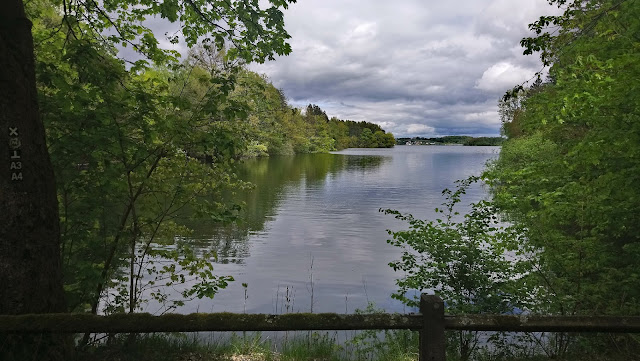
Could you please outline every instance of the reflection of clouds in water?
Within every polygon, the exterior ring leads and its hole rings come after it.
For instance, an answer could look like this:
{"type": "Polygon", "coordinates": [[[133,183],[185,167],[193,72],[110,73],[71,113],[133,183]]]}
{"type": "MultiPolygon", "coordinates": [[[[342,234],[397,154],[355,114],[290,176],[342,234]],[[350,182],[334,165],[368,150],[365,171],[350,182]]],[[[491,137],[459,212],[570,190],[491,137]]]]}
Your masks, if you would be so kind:
{"type": "Polygon", "coordinates": [[[339,253],[345,261],[353,261],[364,262],[371,261],[375,259],[374,254],[373,255],[374,250],[365,243],[372,241],[369,239],[353,237],[348,238],[343,238],[337,241],[335,245],[340,252],[339,253]]]}
{"type": "MultiPolygon", "coordinates": [[[[214,247],[232,263],[216,265],[216,274],[230,274],[237,280],[216,296],[214,301],[202,300],[186,309],[192,311],[195,304],[201,310],[243,312],[244,289],[239,285],[243,282],[249,283],[247,312],[274,312],[273,300],[279,285],[296,285],[296,305],[309,305],[310,294],[307,289],[313,273],[317,312],[340,312],[345,309],[345,292],[350,293],[347,308],[352,312],[356,307],[365,308],[367,298],[386,310],[398,310],[399,306],[388,301],[398,275],[387,264],[399,256],[399,250],[385,242],[389,237],[385,229],[406,229],[406,224],[379,212],[378,208],[393,208],[423,218],[433,217],[433,209],[445,201],[441,196],[442,188],[453,187],[453,181],[480,172],[486,160],[496,155],[490,148],[468,147],[403,146],[392,149],[354,149],[343,151],[338,155],[311,155],[280,162],[276,159],[269,160],[269,171],[260,172],[262,178],[247,201],[249,221],[214,236],[204,236],[208,246],[214,247]],[[313,271],[309,267],[313,258],[313,271]]],[[[469,202],[483,196],[486,191],[477,186],[468,193],[469,202]]]]}
{"type": "Polygon", "coordinates": [[[419,167],[423,167],[429,164],[425,164],[425,161],[427,161],[432,162],[432,158],[424,159],[426,158],[422,157],[418,154],[410,154],[406,156],[405,161],[405,166],[410,170],[415,170],[419,167]]]}

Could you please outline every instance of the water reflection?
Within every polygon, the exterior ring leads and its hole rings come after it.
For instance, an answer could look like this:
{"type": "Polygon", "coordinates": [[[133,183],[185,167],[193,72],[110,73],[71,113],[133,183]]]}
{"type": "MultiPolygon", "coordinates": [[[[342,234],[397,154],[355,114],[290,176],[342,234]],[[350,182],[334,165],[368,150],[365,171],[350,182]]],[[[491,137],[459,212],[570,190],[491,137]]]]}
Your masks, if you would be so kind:
{"type": "Polygon", "coordinates": [[[346,169],[353,170],[372,170],[381,166],[385,162],[391,161],[393,159],[389,156],[363,155],[350,155],[336,154],[333,156],[342,158],[346,169]]]}
{"type": "Polygon", "coordinates": [[[362,171],[374,169],[380,166],[386,161],[391,161],[390,157],[372,155],[308,154],[303,155],[250,159],[238,165],[236,171],[240,179],[251,183],[254,187],[228,196],[230,201],[243,204],[238,221],[229,225],[201,222],[190,225],[195,231],[193,238],[193,245],[198,248],[204,248],[217,251],[218,262],[224,264],[233,263],[242,264],[249,255],[248,240],[265,232],[265,225],[274,219],[276,210],[286,194],[295,193],[297,189],[312,187],[320,187],[333,176],[344,170],[358,170],[362,171]]]}
{"type": "MultiPolygon", "coordinates": [[[[233,276],[236,280],[212,300],[203,299],[187,303],[179,312],[274,312],[289,308],[289,312],[307,312],[313,307],[314,312],[349,312],[366,307],[368,301],[374,301],[377,307],[391,311],[404,312],[409,311],[400,303],[389,298],[395,287],[395,279],[399,277],[387,264],[400,255],[400,251],[387,244],[387,229],[407,228],[405,224],[378,212],[378,208],[390,208],[413,214],[419,218],[433,217],[435,208],[443,202],[441,194],[443,188],[452,187],[455,180],[480,173],[487,161],[497,156],[499,147],[488,147],[405,146],[392,149],[351,149],[334,154],[320,154],[250,160],[238,166],[240,178],[254,184],[254,189],[233,195],[233,199],[245,204],[238,223],[228,226],[204,222],[192,225],[195,235],[192,241],[196,246],[217,251],[219,258],[215,268],[216,274],[233,276]],[[248,283],[246,290],[241,284],[248,283]]],[[[468,191],[464,203],[476,201],[485,196],[487,191],[477,185],[468,191]]]]}

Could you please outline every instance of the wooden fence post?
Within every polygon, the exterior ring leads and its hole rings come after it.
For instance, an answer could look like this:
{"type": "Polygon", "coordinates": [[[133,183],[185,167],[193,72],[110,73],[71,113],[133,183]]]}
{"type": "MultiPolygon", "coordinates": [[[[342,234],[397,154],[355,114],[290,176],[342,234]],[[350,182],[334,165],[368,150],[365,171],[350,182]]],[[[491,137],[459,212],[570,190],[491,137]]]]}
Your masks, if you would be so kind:
{"type": "Polygon", "coordinates": [[[433,295],[422,294],[420,301],[420,312],[423,318],[423,323],[420,332],[420,342],[419,353],[420,351],[419,361],[445,361],[445,338],[444,303],[440,297],[433,295]]]}

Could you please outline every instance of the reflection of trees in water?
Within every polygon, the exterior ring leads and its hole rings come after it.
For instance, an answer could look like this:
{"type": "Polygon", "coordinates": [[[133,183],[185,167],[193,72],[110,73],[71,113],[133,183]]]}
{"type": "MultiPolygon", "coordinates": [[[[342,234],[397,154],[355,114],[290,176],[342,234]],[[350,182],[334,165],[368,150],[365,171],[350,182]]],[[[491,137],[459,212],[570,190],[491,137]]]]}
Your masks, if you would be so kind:
{"type": "Polygon", "coordinates": [[[210,223],[203,221],[191,226],[195,231],[192,241],[194,246],[215,250],[218,254],[218,263],[233,263],[242,264],[245,258],[249,256],[249,247],[247,243],[250,234],[262,232],[267,221],[273,217],[275,211],[284,198],[284,192],[290,191],[292,187],[317,187],[322,185],[329,175],[335,175],[343,171],[352,169],[365,170],[376,168],[391,158],[387,157],[331,154],[305,154],[301,155],[250,159],[238,165],[236,171],[240,180],[249,182],[255,186],[251,189],[242,191],[232,195],[227,195],[227,201],[244,204],[237,221],[229,225],[210,223]]]}
{"type": "Polygon", "coordinates": [[[345,168],[349,170],[357,169],[358,170],[367,170],[377,168],[386,162],[391,160],[391,157],[376,156],[366,155],[344,155],[345,168]]]}
{"type": "Polygon", "coordinates": [[[195,248],[204,250],[213,251],[217,254],[217,259],[216,263],[225,264],[233,263],[234,264],[243,264],[245,258],[249,257],[248,234],[244,229],[239,228],[234,224],[226,226],[218,226],[213,234],[190,239],[190,244],[195,248]]]}

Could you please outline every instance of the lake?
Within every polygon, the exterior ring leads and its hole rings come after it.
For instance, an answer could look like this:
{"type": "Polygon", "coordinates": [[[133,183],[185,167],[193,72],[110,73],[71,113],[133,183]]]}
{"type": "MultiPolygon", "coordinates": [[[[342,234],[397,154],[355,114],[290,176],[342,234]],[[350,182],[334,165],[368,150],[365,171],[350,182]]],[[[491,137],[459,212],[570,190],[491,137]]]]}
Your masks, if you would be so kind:
{"type": "MultiPolygon", "coordinates": [[[[232,275],[236,280],[212,299],[195,300],[178,309],[180,313],[213,312],[283,313],[288,312],[327,312],[352,313],[357,308],[365,308],[368,302],[374,302],[376,307],[395,312],[413,312],[389,297],[395,289],[395,279],[403,275],[394,272],[387,264],[399,256],[400,250],[387,244],[387,229],[397,230],[407,228],[406,224],[379,212],[379,208],[389,208],[412,214],[418,218],[435,217],[434,209],[444,201],[441,195],[442,189],[454,187],[454,180],[480,174],[487,161],[498,156],[500,147],[428,146],[398,146],[390,149],[349,149],[331,154],[313,154],[248,160],[239,167],[239,177],[256,185],[254,189],[238,194],[236,198],[246,204],[239,223],[225,228],[204,222],[193,225],[196,234],[191,241],[199,248],[217,250],[219,258],[214,270],[217,275],[232,275]]],[[[487,196],[486,189],[477,185],[471,188],[464,200],[465,205],[487,196]]]]}

